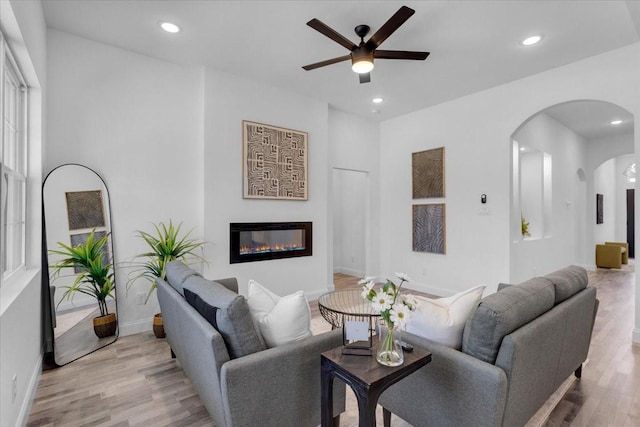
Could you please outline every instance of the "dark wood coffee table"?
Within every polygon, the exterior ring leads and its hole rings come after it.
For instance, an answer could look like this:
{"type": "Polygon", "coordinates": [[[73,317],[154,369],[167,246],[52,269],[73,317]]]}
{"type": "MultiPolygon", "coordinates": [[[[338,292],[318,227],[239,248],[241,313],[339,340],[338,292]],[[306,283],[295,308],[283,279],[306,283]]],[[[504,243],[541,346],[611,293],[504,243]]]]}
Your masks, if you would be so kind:
{"type": "MultiPolygon", "coordinates": [[[[342,354],[342,347],[338,347],[321,354],[321,427],[328,427],[333,425],[333,382],[336,377],[348,384],[353,390],[357,398],[359,414],[359,427],[370,427],[375,426],[375,412],[378,399],[384,390],[429,363],[432,357],[430,352],[416,348],[411,352],[405,352],[403,365],[395,367],[389,367],[379,364],[374,356],[367,357],[342,354]]],[[[385,426],[389,426],[391,413],[383,408],[385,426]]],[[[374,348],[377,348],[377,336],[374,340],[374,348]]]]}

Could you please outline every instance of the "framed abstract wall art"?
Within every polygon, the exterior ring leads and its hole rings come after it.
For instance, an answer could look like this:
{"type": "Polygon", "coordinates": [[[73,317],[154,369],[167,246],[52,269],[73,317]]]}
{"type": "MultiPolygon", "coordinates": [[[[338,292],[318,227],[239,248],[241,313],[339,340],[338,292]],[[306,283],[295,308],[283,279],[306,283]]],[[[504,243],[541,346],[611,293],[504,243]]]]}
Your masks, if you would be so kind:
{"type": "Polygon", "coordinates": [[[308,133],[247,121],[243,121],[243,198],[253,199],[308,200],[308,133]]]}
{"type": "Polygon", "coordinates": [[[604,212],[603,203],[603,194],[596,194],[596,224],[603,224],[603,210],[604,212]]]}
{"type": "Polygon", "coordinates": [[[430,198],[440,198],[445,197],[445,148],[441,147],[434,149],[412,153],[412,172],[413,194],[413,199],[430,198]]]}
{"type": "Polygon", "coordinates": [[[68,217],[69,230],[75,230],[100,227],[105,227],[105,213],[102,194],[101,190],[87,191],[66,192],[67,213],[68,217]]]}
{"type": "Polygon", "coordinates": [[[427,252],[441,254],[446,254],[446,231],[445,204],[426,204],[424,205],[413,205],[413,251],[418,252],[427,252]]]}

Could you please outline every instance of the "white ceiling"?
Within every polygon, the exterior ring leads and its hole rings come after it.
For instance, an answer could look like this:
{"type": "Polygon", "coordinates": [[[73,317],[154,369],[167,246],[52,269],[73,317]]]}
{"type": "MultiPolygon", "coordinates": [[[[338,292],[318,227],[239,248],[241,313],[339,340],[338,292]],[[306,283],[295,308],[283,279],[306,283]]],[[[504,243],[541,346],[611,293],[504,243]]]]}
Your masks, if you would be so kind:
{"type": "MultiPolygon", "coordinates": [[[[376,121],[388,119],[640,41],[640,1],[481,1],[274,1],[64,0],[43,0],[46,21],[49,27],[175,63],[208,66],[324,101],[337,108],[376,121]],[[312,18],[317,18],[354,42],[358,40],[352,29],[358,24],[368,24],[372,34],[404,4],[417,12],[381,45],[382,50],[422,50],[432,52],[426,61],[377,60],[369,84],[360,84],[348,61],[305,72],[300,66],[347,54],[346,49],[304,24],[312,18]],[[523,37],[535,33],[544,33],[544,40],[537,45],[526,48],[518,43],[523,37]],[[183,29],[173,36],[160,30],[158,23],[165,20],[172,21],[183,29]],[[378,96],[384,98],[383,104],[374,106],[370,100],[378,96]]],[[[567,122],[572,109],[565,109],[562,114],[567,122]]],[[[598,110],[600,115],[610,113],[598,110]]]]}

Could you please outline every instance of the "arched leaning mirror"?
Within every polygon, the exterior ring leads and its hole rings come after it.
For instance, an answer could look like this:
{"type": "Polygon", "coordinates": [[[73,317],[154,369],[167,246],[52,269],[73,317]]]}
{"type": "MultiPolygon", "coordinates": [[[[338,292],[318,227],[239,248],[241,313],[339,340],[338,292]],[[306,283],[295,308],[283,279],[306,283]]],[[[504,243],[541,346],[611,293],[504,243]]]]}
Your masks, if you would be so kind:
{"type": "Polygon", "coordinates": [[[43,218],[44,224],[43,251],[50,282],[44,284],[45,291],[49,290],[51,316],[44,321],[50,320],[53,343],[54,364],[61,366],[114,342],[118,335],[114,268],[109,195],[105,182],[96,172],[85,166],[74,164],[66,164],[57,167],[48,174],[43,183],[43,218]]]}

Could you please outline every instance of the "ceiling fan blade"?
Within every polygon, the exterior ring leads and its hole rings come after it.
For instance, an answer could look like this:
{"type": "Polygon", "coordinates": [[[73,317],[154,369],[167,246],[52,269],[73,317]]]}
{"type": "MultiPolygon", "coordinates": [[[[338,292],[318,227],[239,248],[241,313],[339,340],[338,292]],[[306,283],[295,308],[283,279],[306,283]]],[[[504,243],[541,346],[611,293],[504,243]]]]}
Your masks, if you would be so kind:
{"type": "Polygon", "coordinates": [[[346,55],[311,64],[301,67],[307,71],[311,70],[325,66],[344,61],[349,60],[351,57],[350,53],[349,55],[346,55]]]}
{"type": "Polygon", "coordinates": [[[370,77],[370,73],[361,73],[363,74],[359,74],[359,81],[362,85],[362,83],[367,83],[371,81],[370,77]]]}
{"type": "Polygon", "coordinates": [[[319,20],[315,18],[306,23],[307,25],[321,33],[339,44],[343,46],[350,51],[357,48],[355,44],[348,39],[337,32],[319,20]]]}
{"type": "Polygon", "coordinates": [[[408,51],[386,50],[378,50],[374,51],[374,58],[391,59],[395,59],[418,60],[425,60],[429,56],[430,52],[408,51]]]}
{"type": "Polygon", "coordinates": [[[406,6],[402,6],[365,44],[366,47],[371,50],[375,49],[394,32],[409,18],[416,12],[414,10],[406,6]]]}

